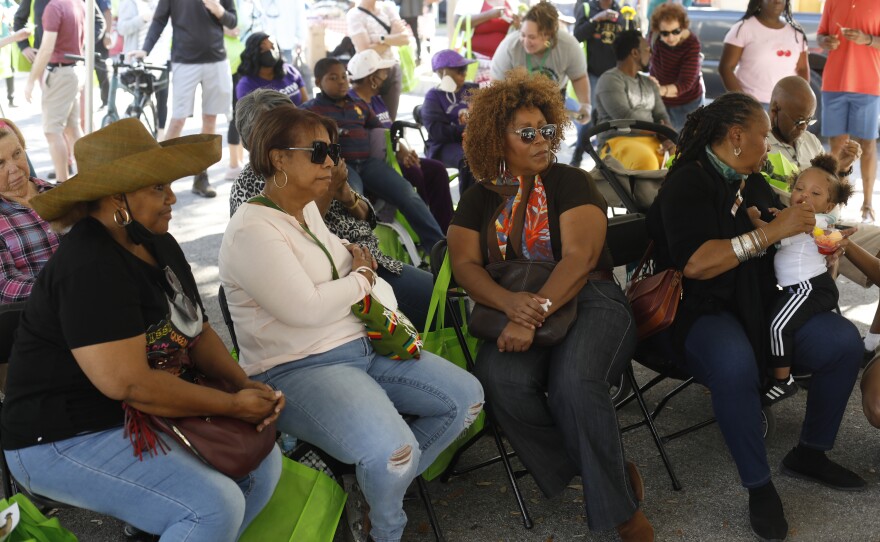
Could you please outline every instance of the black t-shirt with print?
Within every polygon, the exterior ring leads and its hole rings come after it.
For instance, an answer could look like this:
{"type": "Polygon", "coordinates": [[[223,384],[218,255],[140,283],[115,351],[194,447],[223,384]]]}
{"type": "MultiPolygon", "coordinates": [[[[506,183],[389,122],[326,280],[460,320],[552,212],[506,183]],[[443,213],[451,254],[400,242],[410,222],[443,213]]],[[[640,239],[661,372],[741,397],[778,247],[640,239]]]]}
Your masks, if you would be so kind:
{"type": "Polygon", "coordinates": [[[122,425],[124,420],[123,404],[102,394],[85,375],[71,353],[71,349],[125,339],[145,334],[150,356],[185,348],[201,331],[204,313],[191,270],[180,247],[170,234],[157,237],[148,247],[160,265],[156,268],[136,257],[114,241],[101,223],[87,217],[75,225],[38,277],[22,317],[9,363],[6,395],[0,420],[3,449],[16,449],[65,439],[82,433],[95,432],[122,425]],[[166,278],[165,266],[170,267],[195,305],[185,309],[166,278]]]}

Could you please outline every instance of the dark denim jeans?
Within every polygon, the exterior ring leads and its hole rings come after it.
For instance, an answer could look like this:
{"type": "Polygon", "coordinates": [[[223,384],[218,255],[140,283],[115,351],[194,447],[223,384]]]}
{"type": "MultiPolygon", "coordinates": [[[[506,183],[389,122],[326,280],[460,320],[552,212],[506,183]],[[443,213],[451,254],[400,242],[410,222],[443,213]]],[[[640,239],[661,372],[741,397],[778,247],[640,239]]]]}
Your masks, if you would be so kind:
{"type": "Polygon", "coordinates": [[[360,193],[368,192],[398,208],[407,220],[420,239],[421,244],[428,252],[439,240],[444,239],[444,235],[425,202],[418,194],[410,183],[383,161],[375,158],[369,158],[362,160],[347,162],[349,175],[348,182],[352,188],[360,193]]]}
{"type": "Polygon", "coordinates": [[[702,105],[703,105],[703,97],[701,97],[689,103],[676,106],[667,106],[667,110],[672,126],[677,132],[681,132],[687,118],[687,115],[694,111],[702,105]]]}
{"type": "MultiPolygon", "coordinates": [[[[690,373],[711,391],[713,409],[725,441],[736,464],[743,486],[747,488],[759,487],[767,483],[771,476],[761,426],[760,377],[753,350],[739,321],[730,312],[700,317],[689,331],[685,344],[685,363],[690,373]]],[[[851,392],[859,371],[863,347],[857,330],[851,322],[833,312],[824,312],[813,317],[795,333],[793,369],[812,374],[800,443],[810,448],[826,451],[832,448],[851,392]]]]}
{"type": "Polygon", "coordinates": [[[635,327],[630,308],[620,288],[612,281],[589,281],[578,295],[578,313],[576,322],[562,342],[552,347],[534,347],[523,353],[499,352],[494,342],[486,341],[479,350],[475,372],[485,389],[487,405],[522,461],[546,495],[550,496],[560,493],[575,475],[583,477],[583,489],[589,527],[595,531],[609,530],[630,518],[637,508],[637,502],[627,480],[616,412],[609,393],[610,385],[619,381],[620,375],[630,361],[636,344],[635,327]]]}

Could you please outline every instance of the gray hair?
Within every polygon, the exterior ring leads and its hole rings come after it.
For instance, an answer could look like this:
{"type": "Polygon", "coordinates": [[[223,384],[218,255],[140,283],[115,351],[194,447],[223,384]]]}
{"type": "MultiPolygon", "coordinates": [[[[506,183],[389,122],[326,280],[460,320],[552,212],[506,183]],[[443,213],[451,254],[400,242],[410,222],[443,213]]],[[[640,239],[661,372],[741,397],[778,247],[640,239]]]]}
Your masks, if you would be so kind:
{"type": "Polygon", "coordinates": [[[274,109],[279,106],[284,105],[288,105],[292,103],[289,97],[275,90],[265,89],[257,89],[237,101],[235,111],[235,116],[236,126],[241,137],[242,144],[246,150],[250,150],[250,141],[255,122],[261,113],[274,109]]]}

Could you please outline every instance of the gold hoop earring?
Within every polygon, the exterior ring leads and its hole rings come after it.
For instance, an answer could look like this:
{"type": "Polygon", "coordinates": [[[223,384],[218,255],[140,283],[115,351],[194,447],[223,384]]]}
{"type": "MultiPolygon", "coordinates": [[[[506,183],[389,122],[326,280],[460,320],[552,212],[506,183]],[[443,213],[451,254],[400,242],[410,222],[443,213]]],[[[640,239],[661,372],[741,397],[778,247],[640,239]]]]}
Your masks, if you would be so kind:
{"type": "Polygon", "coordinates": [[[120,227],[124,227],[128,225],[132,222],[132,218],[128,210],[125,208],[120,207],[115,210],[113,217],[114,222],[120,227]]]}
{"type": "Polygon", "coordinates": [[[273,184],[277,187],[275,188],[281,189],[285,187],[288,183],[288,177],[285,171],[284,170],[280,170],[284,175],[285,179],[284,183],[285,184],[281,185],[278,184],[276,179],[278,170],[277,169],[275,173],[273,176],[273,184]]]}
{"type": "Polygon", "coordinates": [[[739,147],[738,147],[734,149],[733,152],[736,157],[739,157],[742,151],[743,150],[739,147]]]}
{"type": "Polygon", "coordinates": [[[376,90],[378,87],[378,85],[374,82],[372,83],[371,84],[371,88],[372,90],[376,90]]]}
{"type": "Polygon", "coordinates": [[[545,48],[550,49],[552,45],[552,42],[548,40],[544,42],[545,48]]]}

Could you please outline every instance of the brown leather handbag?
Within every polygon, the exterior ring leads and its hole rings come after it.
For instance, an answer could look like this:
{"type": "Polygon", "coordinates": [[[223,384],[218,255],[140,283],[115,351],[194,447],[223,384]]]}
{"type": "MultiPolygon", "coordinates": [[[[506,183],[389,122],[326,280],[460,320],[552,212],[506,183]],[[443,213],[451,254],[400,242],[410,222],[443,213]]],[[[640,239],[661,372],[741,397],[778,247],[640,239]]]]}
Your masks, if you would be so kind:
{"type": "MultiPolygon", "coordinates": [[[[512,292],[537,292],[545,284],[557,263],[523,260],[505,260],[488,264],[486,270],[499,285],[512,292]]],[[[577,314],[576,298],[573,298],[544,321],[542,326],[536,329],[533,343],[538,346],[552,346],[562,341],[576,320],[577,314]]],[[[468,329],[473,336],[483,339],[495,341],[509,321],[505,313],[481,304],[474,304],[468,329]]]]}
{"type": "Polygon", "coordinates": [[[671,268],[655,274],[649,274],[647,263],[653,255],[653,240],[648,246],[644,255],[626,288],[626,296],[631,305],[637,326],[637,337],[641,340],[669,327],[673,323],[682,294],[682,271],[671,268]]]}
{"type": "MultiPolygon", "coordinates": [[[[257,432],[255,425],[239,419],[225,416],[194,416],[171,418],[151,415],[151,421],[157,429],[170,436],[200,460],[233,479],[239,479],[256,469],[270,453],[276,441],[276,429],[274,423],[257,432]]],[[[236,391],[224,382],[201,377],[195,379],[194,383],[233,393],[236,391]]]]}
{"type": "MultiPolygon", "coordinates": [[[[491,226],[505,207],[503,202],[495,212],[486,233],[486,239],[490,262],[485,269],[499,285],[512,292],[538,292],[544,285],[556,266],[556,262],[534,261],[515,258],[504,260],[498,246],[495,229],[491,226]]],[[[562,341],[577,318],[577,300],[576,296],[546,319],[541,327],[536,329],[533,344],[537,346],[552,346],[562,341]]],[[[490,307],[476,303],[472,311],[468,327],[470,334],[480,339],[496,341],[509,321],[505,313],[490,307]]],[[[522,204],[517,207],[508,239],[508,252],[517,255],[520,250],[527,205],[522,204]]],[[[516,188],[507,193],[503,187],[486,187],[509,197],[516,194],[516,188]]],[[[529,193],[523,195],[523,201],[528,201],[529,193]]]]}
{"type": "MultiPolygon", "coordinates": [[[[170,418],[145,413],[124,402],[125,416],[125,434],[130,440],[136,456],[143,460],[144,453],[151,455],[168,452],[169,448],[158,433],[164,433],[177,441],[180,445],[205,463],[233,479],[241,479],[259,466],[272,450],[276,439],[276,431],[274,422],[258,432],[255,424],[227,416],[193,416],[170,418]]],[[[165,370],[180,377],[185,370],[195,372],[188,354],[188,349],[181,349],[169,355],[153,352],[147,357],[152,370],[165,370]]],[[[187,381],[231,393],[238,391],[235,387],[224,381],[208,378],[200,374],[195,374],[187,381]]]]}

